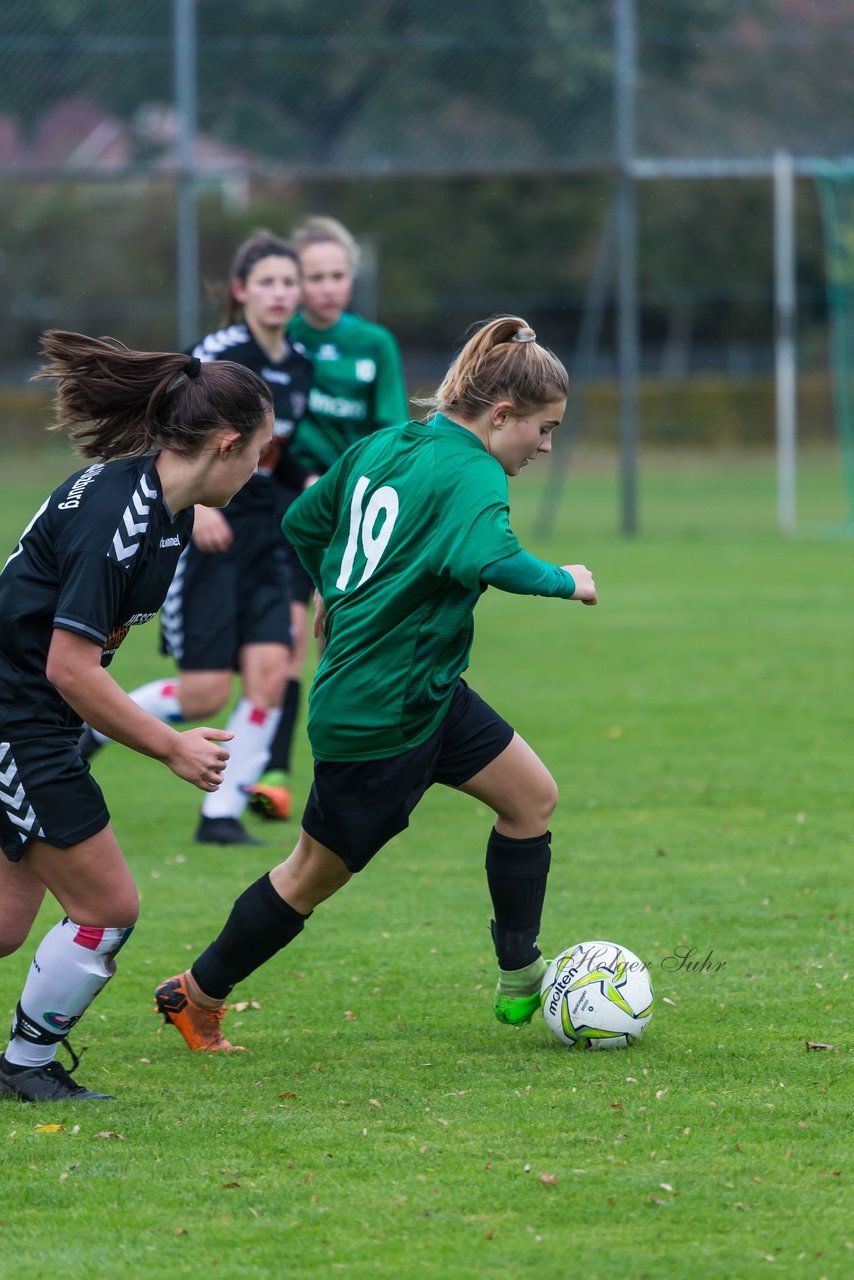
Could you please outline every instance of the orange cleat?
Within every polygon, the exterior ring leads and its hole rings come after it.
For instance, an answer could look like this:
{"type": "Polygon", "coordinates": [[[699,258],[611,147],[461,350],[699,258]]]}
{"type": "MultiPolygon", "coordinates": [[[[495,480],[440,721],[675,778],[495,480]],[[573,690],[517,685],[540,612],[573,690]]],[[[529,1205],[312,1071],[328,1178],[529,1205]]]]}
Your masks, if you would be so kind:
{"type": "Polygon", "coordinates": [[[243,1051],[245,1046],[233,1045],[222,1036],[220,1025],[225,1015],[225,1006],[212,1009],[204,1008],[193,1002],[188,992],[184,974],[165,980],[155,989],[154,1002],[156,1011],[162,1015],[164,1022],[176,1027],[192,1051],[223,1052],[243,1051]]]}
{"type": "Polygon", "coordinates": [[[250,810],[257,815],[273,820],[283,821],[289,819],[292,813],[292,806],[291,793],[286,786],[258,783],[250,790],[249,806],[250,810]]]}

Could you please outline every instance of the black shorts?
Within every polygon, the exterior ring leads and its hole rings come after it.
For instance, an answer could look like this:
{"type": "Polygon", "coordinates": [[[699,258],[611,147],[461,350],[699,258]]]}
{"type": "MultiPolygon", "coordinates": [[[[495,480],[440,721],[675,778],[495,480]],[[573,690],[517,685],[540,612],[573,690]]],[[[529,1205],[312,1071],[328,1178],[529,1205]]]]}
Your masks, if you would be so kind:
{"type": "Polygon", "coordinates": [[[290,585],[285,543],[272,514],[234,521],[234,541],[224,552],[202,553],[192,543],[182,554],[160,615],[162,651],[172,656],[181,670],[239,670],[239,651],[249,643],[278,643],[290,646],[290,585]]]}
{"type": "Polygon", "coordinates": [[[339,855],[352,873],[361,870],[386,843],[409,825],[409,817],[431,784],[437,783],[457,787],[470,779],[505,750],[514,735],[513,728],[461,679],[442,723],[425,742],[396,756],[368,761],[338,762],[314,762],[314,780],[301,823],[307,834],[339,855]]]}
{"type": "MultiPolygon", "coordinates": [[[[291,598],[294,603],[308,604],[314,591],[314,584],[290,542],[283,535],[283,539],[288,566],[291,598]]],[[[299,491],[277,486],[277,497],[279,504],[279,523],[292,502],[299,496],[299,491]]]]}
{"type": "Polygon", "coordinates": [[[60,848],[70,847],[96,834],[109,824],[110,816],[100,789],[80,755],[77,732],[64,732],[54,737],[19,738],[13,741],[0,742],[0,845],[9,861],[19,861],[29,840],[37,838],[60,848]]]}
{"type": "Polygon", "coordinates": [[[291,599],[295,603],[300,603],[307,606],[315,590],[314,583],[302,564],[293,546],[283,537],[284,544],[288,565],[291,599]]]}

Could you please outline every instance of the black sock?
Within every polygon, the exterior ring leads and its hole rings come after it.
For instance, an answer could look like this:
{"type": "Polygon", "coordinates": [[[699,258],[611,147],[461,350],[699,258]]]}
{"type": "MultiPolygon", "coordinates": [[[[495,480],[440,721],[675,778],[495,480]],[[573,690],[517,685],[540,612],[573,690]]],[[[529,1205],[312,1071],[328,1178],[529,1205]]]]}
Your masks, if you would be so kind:
{"type": "Polygon", "coordinates": [[[14,1074],[23,1071],[33,1069],[30,1067],[12,1063],[8,1061],[5,1055],[0,1055],[0,1069],[6,1074],[14,1074]]]}
{"type": "Polygon", "coordinates": [[[270,756],[266,767],[266,771],[276,771],[290,772],[290,761],[292,741],[298,716],[301,696],[301,685],[299,680],[290,680],[287,684],[282,706],[282,713],[278,728],[270,749],[270,756]]]}
{"type": "Polygon", "coordinates": [[[550,831],[534,838],[514,839],[502,835],[493,829],[487,845],[486,864],[487,879],[494,912],[492,935],[500,969],[508,970],[522,968],[537,959],[541,953],[536,944],[539,931],[550,863],[550,831]]]}
{"type": "Polygon", "coordinates": [[[306,917],[299,913],[278,895],[266,873],[238,897],[223,929],[217,938],[192,965],[191,972],[203,993],[215,999],[224,999],[236,984],[243,980],[293,940],[302,931],[306,917]]]}

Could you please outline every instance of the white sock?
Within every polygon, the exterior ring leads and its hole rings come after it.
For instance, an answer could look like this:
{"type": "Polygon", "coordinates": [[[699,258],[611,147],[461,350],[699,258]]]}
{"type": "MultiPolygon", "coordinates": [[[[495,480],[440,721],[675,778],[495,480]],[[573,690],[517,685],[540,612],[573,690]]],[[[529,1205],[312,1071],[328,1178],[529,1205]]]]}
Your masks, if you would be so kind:
{"type": "Polygon", "coordinates": [[[246,805],[249,791],[261,775],[269,757],[270,747],[281,717],[281,709],[266,709],[256,706],[244,698],[238,702],[226,726],[234,735],[233,739],[225,744],[229,757],[219,789],[206,795],[201,807],[202,816],[209,818],[240,817],[246,805]]]}
{"type": "MultiPolygon", "coordinates": [[[[184,723],[178,696],[179,682],[174,679],[168,680],[155,680],[129,693],[130,698],[138,705],[161,721],[168,723],[184,723]]],[[[90,730],[100,745],[113,740],[90,726],[90,730]]]]}
{"type": "Polygon", "coordinates": [[[115,956],[132,931],[133,925],[125,928],[81,926],[66,918],[45,935],[37,950],[21,996],[9,1043],[4,1055],[11,1064],[22,1066],[44,1066],[54,1058],[57,1044],[75,1024],[116,971],[115,956]]]}

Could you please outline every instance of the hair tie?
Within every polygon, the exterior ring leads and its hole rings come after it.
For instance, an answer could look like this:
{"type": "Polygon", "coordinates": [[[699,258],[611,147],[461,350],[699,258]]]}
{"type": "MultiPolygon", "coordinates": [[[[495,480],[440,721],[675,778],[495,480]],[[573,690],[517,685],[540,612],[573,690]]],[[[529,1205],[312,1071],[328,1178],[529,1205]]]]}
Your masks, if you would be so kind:
{"type": "Polygon", "coordinates": [[[514,335],[512,340],[519,343],[536,342],[536,335],[534,331],[530,329],[526,330],[520,330],[514,335]]]}
{"type": "Polygon", "coordinates": [[[201,362],[198,357],[193,356],[184,367],[183,372],[190,378],[194,378],[199,375],[201,368],[201,362]]]}

